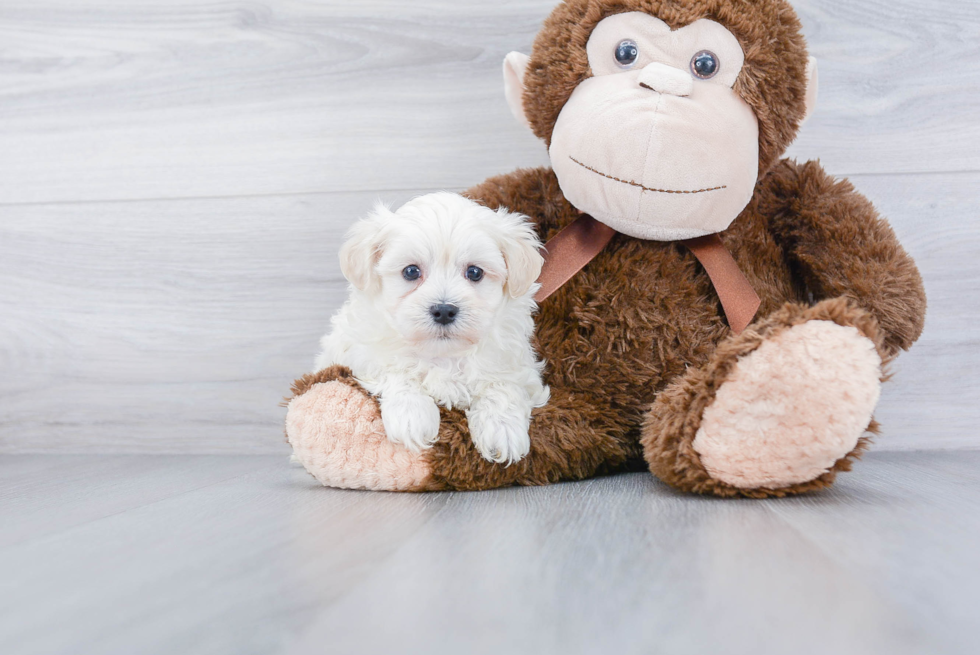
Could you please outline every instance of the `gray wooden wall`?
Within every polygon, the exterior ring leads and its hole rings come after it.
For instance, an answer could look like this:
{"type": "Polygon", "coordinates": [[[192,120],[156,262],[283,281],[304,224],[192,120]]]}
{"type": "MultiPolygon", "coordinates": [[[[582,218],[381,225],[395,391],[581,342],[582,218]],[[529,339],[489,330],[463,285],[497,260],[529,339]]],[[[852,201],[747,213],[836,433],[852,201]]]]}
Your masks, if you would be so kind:
{"type": "MultiPolygon", "coordinates": [[[[279,401],[292,378],[310,367],[319,336],[345,293],[335,256],[343,230],[379,198],[396,203],[436,189],[462,190],[490,175],[547,162],[543,146],[512,119],[502,96],[500,61],[510,49],[526,51],[554,0],[373,0],[178,2],[167,0],[1,0],[0,5],[0,452],[284,452],[279,401]]],[[[828,171],[851,178],[888,216],[925,275],[930,304],[927,332],[912,352],[901,357],[880,404],[881,449],[980,447],[980,83],[980,3],[930,0],[796,0],[812,52],[821,62],[821,102],[790,154],[821,159],[828,171]]]]}

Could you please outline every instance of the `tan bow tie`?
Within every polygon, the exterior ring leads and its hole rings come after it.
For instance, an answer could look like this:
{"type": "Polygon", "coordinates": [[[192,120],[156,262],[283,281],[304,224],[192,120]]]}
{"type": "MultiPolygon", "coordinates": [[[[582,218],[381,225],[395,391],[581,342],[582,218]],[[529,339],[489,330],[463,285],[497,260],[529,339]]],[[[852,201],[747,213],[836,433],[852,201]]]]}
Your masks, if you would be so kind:
{"type": "MultiPolygon", "coordinates": [[[[539,303],[549,297],[600,253],[615,235],[616,231],[588,215],[584,214],[561,230],[545,246],[545,263],[538,281],[542,285],[534,299],[539,303]]],[[[760,299],[717,234],[681,241],[697,258],[708,274],[719,297],[730,327],[735,334],[741,333],[753,319],[761,303],[760,299]]]]}

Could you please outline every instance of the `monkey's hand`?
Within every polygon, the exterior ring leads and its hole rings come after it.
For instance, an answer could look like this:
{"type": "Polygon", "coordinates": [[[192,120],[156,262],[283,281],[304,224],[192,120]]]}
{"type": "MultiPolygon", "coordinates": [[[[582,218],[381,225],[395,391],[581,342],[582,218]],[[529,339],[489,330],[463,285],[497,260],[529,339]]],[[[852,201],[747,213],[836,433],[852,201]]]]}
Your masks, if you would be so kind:
{"type": "Polygon", "coordinates": [[[920,335],[924,326],[926,299],[921,277],[915,263],[902,247],[892,229],[879,215],[869,200],[857,192],[849,182],[834,179],[815,162],[800,164],[784,160],[764,181],[774,197],[787,199],[786,206],[772,219],[772,230],[816,301],[842,297],[869,311],[877,320],[883,336],[885,352],[890,356],[910,347],[920,335]]]}

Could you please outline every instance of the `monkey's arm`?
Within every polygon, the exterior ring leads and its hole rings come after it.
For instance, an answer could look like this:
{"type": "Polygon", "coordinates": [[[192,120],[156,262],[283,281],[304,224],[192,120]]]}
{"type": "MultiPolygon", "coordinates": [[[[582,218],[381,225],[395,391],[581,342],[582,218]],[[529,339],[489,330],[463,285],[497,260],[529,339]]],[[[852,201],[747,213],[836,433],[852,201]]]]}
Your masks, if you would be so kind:
{"type": "Polygon", "coordinates": [[[879,215],[869,200],[857,192],[849,181],[836,181],[815,162],[800,164],[786,160],[779,164],[764,182],[781,210],[774,212],[771,227],[792,265],[816,300],[840,297],[850,298],[873,314],[884,331],[884,343],[890,355],[909,348],[922,333],[926,308],[926,299],[922,280],[914,262],[898,241],[891,227],[879,215]]]}

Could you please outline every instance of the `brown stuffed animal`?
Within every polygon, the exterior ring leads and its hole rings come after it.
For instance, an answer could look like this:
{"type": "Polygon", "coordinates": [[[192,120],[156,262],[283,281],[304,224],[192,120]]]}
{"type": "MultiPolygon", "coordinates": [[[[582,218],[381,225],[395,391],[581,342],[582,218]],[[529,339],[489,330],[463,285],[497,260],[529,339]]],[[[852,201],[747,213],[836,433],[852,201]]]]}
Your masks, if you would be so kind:
{"type": "Polygon", "coordinates": [[[555,9],[537,38],[530,58],[514,53],[505,62],[506,91],[513,110],[549,147],[553,168],[520,171],[488,180],[465,193],[492,208],[505,206],[535,219],[541,239],[550,239],[585,213],[612,229],[610,242],[540,306],[536,336],[552,400],[532,417],[530,455],[509,467],[483,460],[471,442],[462,411],[444,411],[439,443],[417,455],[386,440],[376,404],[342,368],[325,369],[296,381],[287,416],[287,437],[298,459],[323,485],[411,491],[487,489],[507,485],[538,485],[645,467],[677,489],[723,496],[783,496],[827,487],[866,446],[884,365],[919,338],[927,304],[919,273],[887,224],[847,181],[835,181],[817,164],[779,160],[815,101],[816,67],[808,58],[797,17],[785,0],[567,0],[555,9]],[[720,232],[721,241],[761,301],[755,320],[744,331],[726,318],[721,290],[684,240],[720,232]]]}

